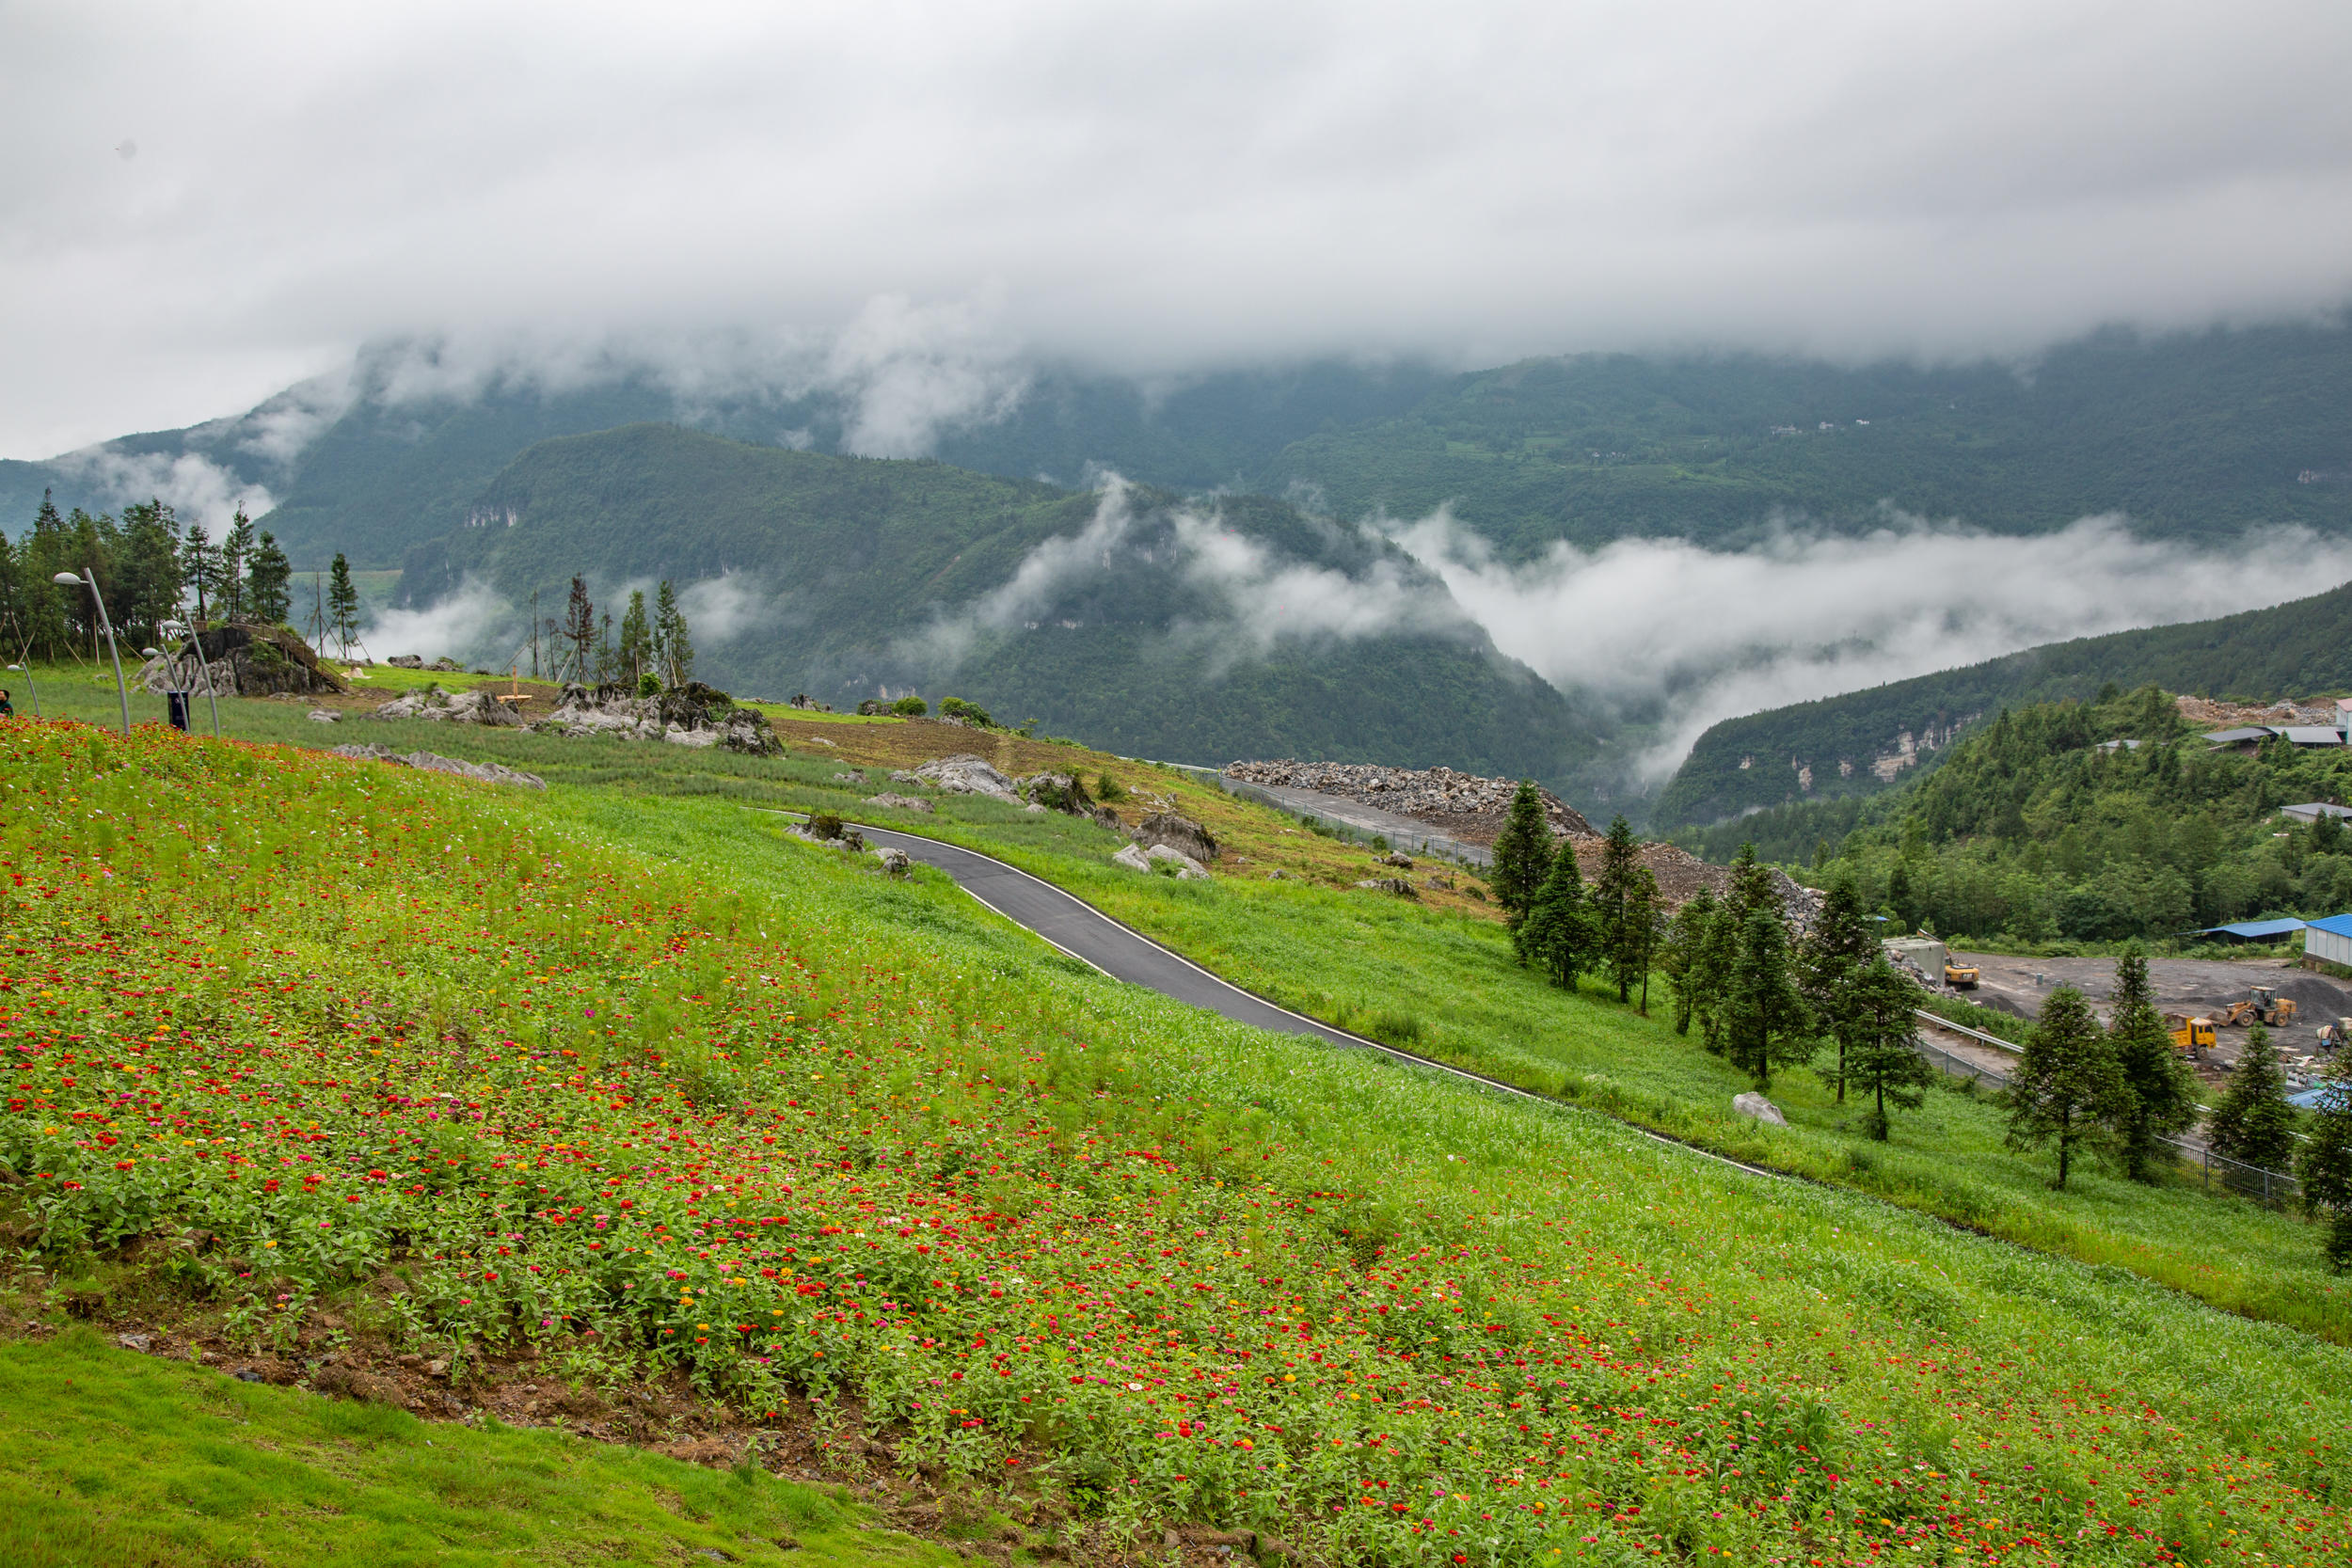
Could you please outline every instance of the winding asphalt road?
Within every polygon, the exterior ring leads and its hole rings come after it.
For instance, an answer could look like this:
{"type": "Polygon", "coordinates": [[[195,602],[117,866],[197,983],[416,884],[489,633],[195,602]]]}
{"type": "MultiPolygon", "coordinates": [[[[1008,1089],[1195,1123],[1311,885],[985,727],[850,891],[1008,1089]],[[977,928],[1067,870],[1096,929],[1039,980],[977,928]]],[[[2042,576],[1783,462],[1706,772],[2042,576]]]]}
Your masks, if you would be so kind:
{"type": "MultiPolygon", "coordinates": [[[[927,837],[857,823],[868,845],[900,849],[913,860],[943,871],[978,901],[1067,954],[1117,979],[1142,986],[1242,1023],[1270,1031],[1311,1036],[1338,1046],[1367,1051],[1517,1098],[1565,1110],[1583,1110],[1511,1084],[1359,1036],[1293,1012],[1234,986],[1056,886],[985,854],[927,837]]],[[[1788,1180],[1786,1174],[1741,1162],[1606,1116],[1601,1118],[1651,1141],[1760,1177],[1788,1180]]]]}

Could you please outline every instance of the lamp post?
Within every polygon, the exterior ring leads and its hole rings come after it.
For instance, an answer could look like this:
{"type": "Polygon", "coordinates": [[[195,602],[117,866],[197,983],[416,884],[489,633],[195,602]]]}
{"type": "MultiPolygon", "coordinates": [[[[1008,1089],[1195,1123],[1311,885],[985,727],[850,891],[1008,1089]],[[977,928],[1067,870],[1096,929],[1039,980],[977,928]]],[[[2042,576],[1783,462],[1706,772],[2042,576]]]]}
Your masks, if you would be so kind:
{"type": "Polygon", "coordinates": [[[200,634],[193,623],[170,623],[165,628],[168,634],[176,635],[184,630],[189,637],[201,671],[215,739],[220,737],[215,689],[209,675],[209,660],[200,641],[200,634]]]}
{"type": "Polygon", "coordinates": [[[53,581],[59,586],[81,586],[87,589],[97,608],[103,629],[105,635],[117,680],[120,711],[121,732],[127,738],[129,728],[127,689],[123,677],[114,633],[94,577],[94,570],[87,570],[82,574],[60,572],[54,575],[53,581]]]}

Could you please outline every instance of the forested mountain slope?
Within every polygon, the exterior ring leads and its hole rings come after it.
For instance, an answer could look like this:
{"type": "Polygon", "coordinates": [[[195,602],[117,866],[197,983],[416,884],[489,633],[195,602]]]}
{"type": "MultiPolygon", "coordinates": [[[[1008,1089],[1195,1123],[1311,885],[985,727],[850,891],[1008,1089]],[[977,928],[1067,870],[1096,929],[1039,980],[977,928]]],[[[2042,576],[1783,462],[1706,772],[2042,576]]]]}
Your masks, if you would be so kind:
{"type": "Polygon", "coordinates": [[[750,445],[667,426],[641,425],[537,444],[484,487],[454,533],[409,552],[402,586],[413,603],[427,603],[477,578],[516,606],[538,591],[542,615],[554,613],[576,574],[610,607],[628,584],[729,578],[737,609],[697,628],[698,673],[728,688],[787,698],[801,691],[843,706],[887,688],[962,695],[1008,721],[1026,720],[1126,752],[1207,763],[1251,755],[1363,757],[1561,780],[1592,751],[1591,726],[1534,674],[1502,658],[1466,616],[1448,624],[1316,632],[1307,594],[1378,595],[1386,583],[1419,602],[1444,601],[1444,590],[1394,547],[1311,519],[1286,504],[1245,496],[1188,509],[1166,492],[1082,493],[969,472],[934,461],[861,459],[750,445]],[[1256,563],[1247,581],[1221,578],[1204,568],[1203,533],[1256,563]],[[1299,606],[1238,599],[1289,575],[1298,583],[1299,606]]]}
{"type": "MultiPolygon", "coordinates": [[[[1444,503],[1517,561],[1564,539],[1588,545],[1631,534],[1675,534],[1731,545],[1788,516],[1836,529],[1876,523],[1882,505],[2018,533],[2057,529],[2086,515],[2120,511],[2157,534],[2227,536],[2254,522],[2352,525],[2352,326],[2336,322],[2143,338],[2114,330],[2051,349],[2030,364],[1842,366],[1800,358],[1585,355],[1447,376],[1417,364],[1320,363],[1245,368],[1157,383],[1047,364],[1005,367],[1005,394],[914,432],[935,456],[976,470],[1078,485],[1096,466],[1159,487],[1307,495],[1345,519],[1377,509],[1417,517],[1444,503]]],[[[386,565],[453,525],[451,514],[532,441],[652,420],[817,451],[921,449],[874,444],[872,389],[849,384],[659,373],[623,365],[463,374],[416,344],[385,344],[362,356],[346,382],[305,384],[231,420],[125,438],[52,462],[0,462],[0,528],[22,529],[44,488],[97,511],[198,483],[265,486],[279,509],[265,520],[304,570],[342,549],[359,565],[386,565]]]]}
{"type": "Polygon", "coordinates": [[[2220,618],[2048,644],[1979,664],[1724,721],[1706,731],[1659,800],[1657,821],[1665,826],[1704,825],[1799,800],[1827,800],[1874,794],[1932,760],[1957,730],[2010,706],[2061,698],[2090,698],[2110,682],[2130,688],[2152,683],[2171,691],[2252,700],[2352,690],[2352,583],[2306,599],[2220,618]],[[1898,767],[1908,736],[1914,761],[1898,767]]]}
{"type": "Polygon", "coordinates": [[[1945,935],[2099,942],[2169,935],[2196,927],[2265,915],[2319,916],[2352,909],[2352,834],[2334,822],[2306,830],[2278,818],[2280,804],[2352,798],[2352,751],[2272,744],[2251,757],[2215,749],[2182,720],[2170,695],[2153,686],[2095,700],[2028,704],[2000,713],[1954,746],[1936,769],[1873,799],[1790,804],[1697,835],[1709,853],[1751,840],[1763,857],[1800,866],[1810,882],[1852,875],[1867,902],[1907,928],[1925,921],[1945,935]]]}

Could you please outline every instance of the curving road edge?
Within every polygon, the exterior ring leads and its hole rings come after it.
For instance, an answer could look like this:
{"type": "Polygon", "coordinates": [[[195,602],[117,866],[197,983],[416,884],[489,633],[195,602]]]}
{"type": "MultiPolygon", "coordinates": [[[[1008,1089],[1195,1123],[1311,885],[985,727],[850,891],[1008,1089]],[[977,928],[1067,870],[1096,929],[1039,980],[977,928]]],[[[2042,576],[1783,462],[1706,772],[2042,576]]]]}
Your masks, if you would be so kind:
{"type": "MultiPolygon", "coordinates": [[[[1276,1005],[1224,979],[1051,882],[978,851],[895,829],[853,823],[870,845],[898,849],[914,861],[940,870],[984,906],[1045,941],[1048,944],[1114,979],[1138,985],[1258,1029],[1314,1037],[1338,1047],[1368,1051],[1528,1101],[1591,1115],[1656,1143],[1756,1176],[1780,1180],[1799,1180],[1786,1173],[1740,1162],[1617,1117],[1343,1030],[1276,1005]]],[[[755,808],[801,820],[806,814],[755,808]]]]}

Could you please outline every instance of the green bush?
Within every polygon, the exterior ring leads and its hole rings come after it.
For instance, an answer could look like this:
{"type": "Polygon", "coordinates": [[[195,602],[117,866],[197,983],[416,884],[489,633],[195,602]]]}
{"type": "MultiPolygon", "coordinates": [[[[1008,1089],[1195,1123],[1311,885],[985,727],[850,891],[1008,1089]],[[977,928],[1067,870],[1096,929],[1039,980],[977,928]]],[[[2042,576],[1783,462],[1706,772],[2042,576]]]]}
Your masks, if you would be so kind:
{"type": "Polygon", "coordinates": [[[915,695],[908,695],[898,700],[890,705],[890,712],[910,717],[921,717],[928,713],[929,706],[925,700],[915,695]]]}
{"type": "MultiPolygon", "coordinates": [[[[993,722],[987,710],[960,697],[949,696],[941,703],[939,711],[943,717],[957,719],[984,727],[993,727],[993,722]]],[[[910,699],[919,704],[920,699],[910,699]]]]}

